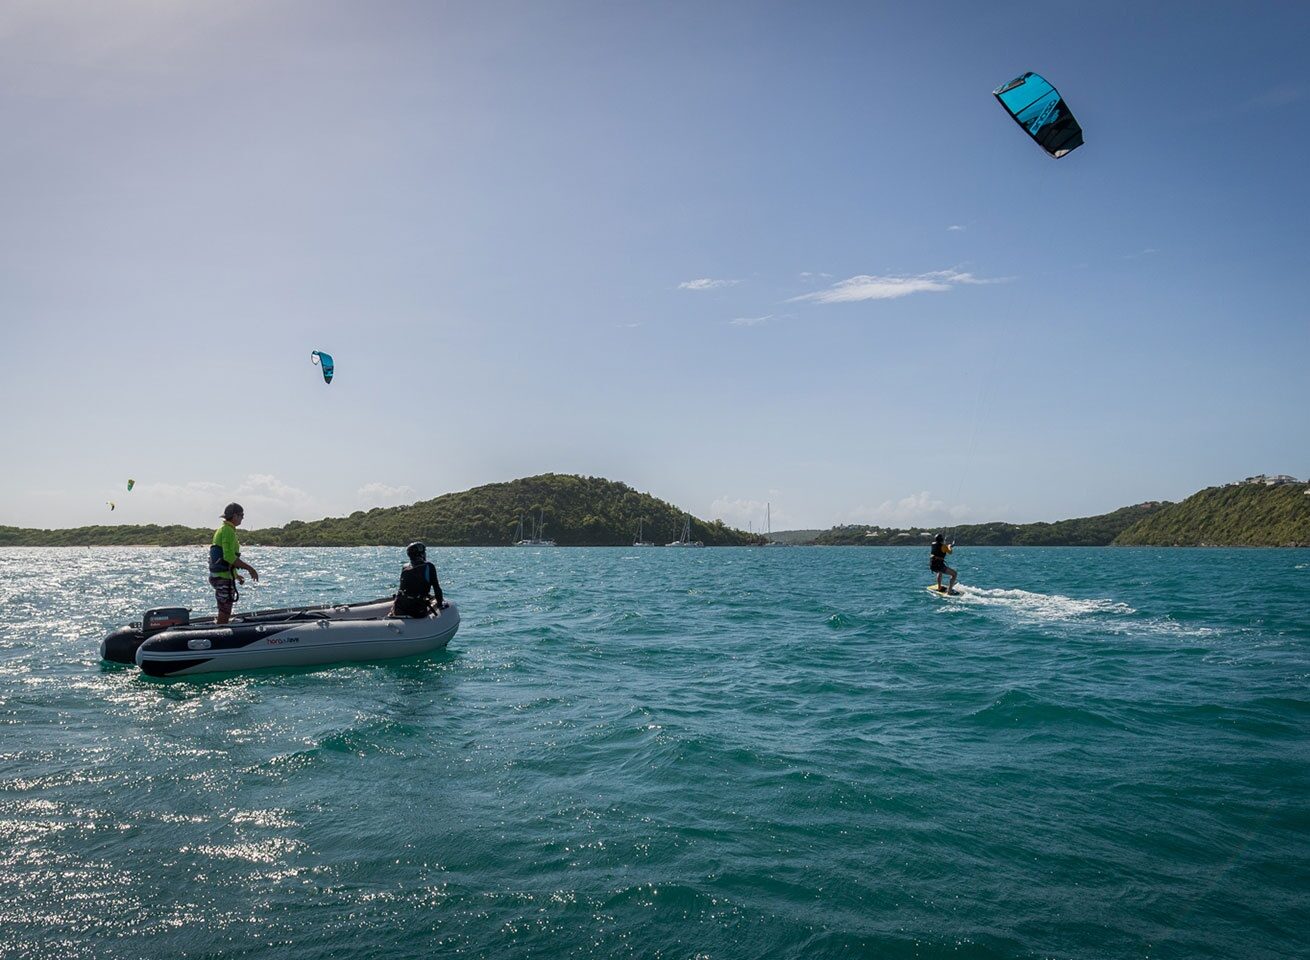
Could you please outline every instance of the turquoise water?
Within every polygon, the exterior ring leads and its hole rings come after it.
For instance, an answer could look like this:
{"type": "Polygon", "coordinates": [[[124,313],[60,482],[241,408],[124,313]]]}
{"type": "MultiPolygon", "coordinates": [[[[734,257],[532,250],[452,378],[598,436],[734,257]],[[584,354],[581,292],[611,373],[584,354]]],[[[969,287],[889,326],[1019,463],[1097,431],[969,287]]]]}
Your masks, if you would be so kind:
{"type": "MultiPolygon", "coordinates": [[[[152,606],[182,603],[210,611],[202,550],[0,549],[0,957],[35,957],[695,957],[1278,958],[1310,954],[1310,551],[961,548],[954,559],[971,591],[954,600],[928,594],[925,556],[907,549],[778,549],[472,549],[432,551],[448,595],[460,604],[464,623],[447,653],[407,662],[162,682],[98,663],[99,636],[152,606]]],[[[245,590],[242,608],[376,597],[392,589],[401,551],[370,549],[248,550],[265,583],[245,590]]]]}

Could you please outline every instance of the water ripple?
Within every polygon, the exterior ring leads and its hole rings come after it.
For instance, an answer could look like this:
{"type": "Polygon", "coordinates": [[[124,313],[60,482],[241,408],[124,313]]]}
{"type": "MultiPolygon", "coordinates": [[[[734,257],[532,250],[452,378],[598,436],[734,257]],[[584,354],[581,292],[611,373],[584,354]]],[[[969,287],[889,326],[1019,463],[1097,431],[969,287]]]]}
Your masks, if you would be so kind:
{"type": "MultiPolygon", "coordinates": [[[[504,957],[1280,957],[1306,954],[1304,865],[1310,858],[1310,616],[1310,584],[1294,551],[960,550],[965,590],[955,599],[928,595],[924,559],[914,550],[433,550],[445,587],[461,603],[465,624],[451,651],[415,661],[162,682],[97,663],[98,636],[152,606],[212,604],[197,550],[0,550],[0,955],[17,957],[132,958],[147,955],[424,958],[443,953],[504,957]],[[1265,589],[1272,568],[1298,573],[1280,591],[1265,589]]],[[[385,595],[401,562],[395,549],[252,550],[264,581],[245,596],[262,606],[385,595]]]]}

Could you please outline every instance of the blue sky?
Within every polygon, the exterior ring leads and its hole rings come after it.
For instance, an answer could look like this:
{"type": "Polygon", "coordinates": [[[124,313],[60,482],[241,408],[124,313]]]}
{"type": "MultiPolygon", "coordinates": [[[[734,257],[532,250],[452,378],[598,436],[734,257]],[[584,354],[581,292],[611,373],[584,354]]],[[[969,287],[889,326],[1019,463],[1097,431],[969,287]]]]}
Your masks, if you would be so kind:
{"type": "Polygon", "coordinates": [[[704,516],[758,528],[770,501],[775,529],[853,522],[904,524],[1060,519],[1188,493],[1257,472],[1310,474],[1305,403],[1310,326],[1306,304],[1310,7],[1297,4],[447,3],[227,2],[9,3],[0,9],[0,176],[0,321],[5,359],[0,523],[48,527],[110,521],[210,524],[228,499],[243,500],[251,527],[346,513],[553,470],[620,479],[704,516]],[[1086,146],[1052,162],[1004,114],[989,91],[1030,68],[1059,86],[1085,130],[1086,146]],[[337,357],[337,379],[326,387],[308,357],[317,348],[337,357]]]}

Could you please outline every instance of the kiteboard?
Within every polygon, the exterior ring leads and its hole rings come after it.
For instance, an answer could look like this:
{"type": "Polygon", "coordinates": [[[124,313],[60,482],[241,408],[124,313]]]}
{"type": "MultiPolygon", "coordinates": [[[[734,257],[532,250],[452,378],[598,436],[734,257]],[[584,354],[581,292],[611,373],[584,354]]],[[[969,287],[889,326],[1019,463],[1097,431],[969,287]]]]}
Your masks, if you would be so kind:
{"type": "Polygon", "coordinates": [[[932,594],[945,597],[946,596],[959,596],[961,591],[954,589],[948,591],[944,589],[939,589],[935,583],[927,586],[927,590],[932,594]]]}

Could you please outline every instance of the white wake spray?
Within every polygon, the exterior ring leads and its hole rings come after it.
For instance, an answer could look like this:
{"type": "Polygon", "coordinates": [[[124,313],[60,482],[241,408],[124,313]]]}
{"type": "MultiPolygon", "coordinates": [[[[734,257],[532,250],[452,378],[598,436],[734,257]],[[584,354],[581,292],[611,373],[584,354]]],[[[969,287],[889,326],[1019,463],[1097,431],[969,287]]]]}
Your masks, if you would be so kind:
{"type": "Polygon", "coordinates": [[[1007,608],[1018,614],[1037,620],[1067,620],[1090,615],[1101,614],[1130,615],[1136,613],[1135,609],[1124,603],[1110,599],[1079,599],[1056,594],[1043,594],[1017,589],[991,589],[958,584],[955,589],[960,593],[957,603],[1007,608]]]}

